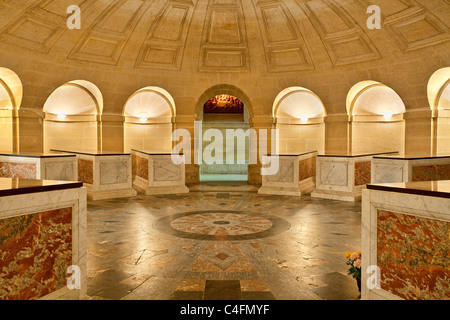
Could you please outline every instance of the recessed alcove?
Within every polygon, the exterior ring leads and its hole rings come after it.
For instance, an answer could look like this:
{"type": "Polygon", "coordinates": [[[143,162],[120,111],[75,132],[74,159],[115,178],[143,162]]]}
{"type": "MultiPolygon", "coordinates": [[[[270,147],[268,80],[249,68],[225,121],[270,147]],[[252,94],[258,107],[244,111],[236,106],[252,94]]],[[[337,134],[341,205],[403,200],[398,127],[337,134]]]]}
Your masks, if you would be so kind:
{"type": "Polygon", "coordinates": [[[165,151],[170,152],[172,149],[172,137],[174,117],[176,116],[176,109],[174,100],[170,94],[163,89],[155,87],[146,87],[135,92],[127,101],[124,108],[123,114],[125,118],[124,129],[124,151],[129,153],[131,149],[137,149],[143,151],[165,151]]]}
{"type": "Polygon", "coordinates": [[[450,153],[450,67],[437,70],[431,77],[428,83],[427,92],[433,119],[432,130],[432,153],[450,153]]]}
{"type": "Polygon", "coordinates": [[[279,148],[280,153],[299,153],[313,151],[324,152],[325,146],[325,128],[324,119],[327,114],[326,110],[322,101],[315,93],[308,89],[300,87],[291,87],[281,91],[276,98],[273,107],[273,115],[276,125],[276,129],[279,129],[279,139],[280,143],[279,148]]]}
{"type": "Polygon", "coordinates": [[[57,149],[64,150],[68,148],[79,151],[83,150],[94,151],[102,149],[101,122],[101,116],[103,109],[103,98],[101,92],[93,83],[83,80],[77,80],[66,83],[55,90],[48,98],[44,105],[45,120],[44,121],[44,151],[48,152],[52,149],[57,149]]]}
{"type": "Polygon", "coordinates": [[[381,83],[374,81],[362,81],[353,86],[348,93],[346,104],[349,118],[348,139],[348,151],[352,153],[363,153],[393,151],[404,152],[405,138],[405,124],[404,120],[405,106],[400,96],[391,88],[381,83]]]}
{"type": "Polygon", "coordinates": [[[18,151],[19,146],[18,143],[18,111],[21,105],[23,91],[22,82],[16,73],[9,69],[5,68],[0,68],[0,150],[6,152],[18,151]]]}
{"type": "Polygon", "coordinates": [[[250,136],[243,138],[239,136],[233,138],[233,146],[227,140],[227,136],[232,131],[237,134],[240,133],[246,134],[249,127],[249,113],[244,103],[238,98],[225,92],[214,96],[207,100],[200,111],[199,118],[202,122],[202,135],[203,139],[201,150],[202,162],[199,169],[200,173],[200,181],[247,181],[248,179],[250,136]],[[233,163],[227,163],[227,154],[233,154],[233,163]],[[206,159],[204,155],[211,155],[212,160],[206,159]],[[238,161],[243,159],[245,163],[238,161]],[[208,163],[213,160],[215,163],[208,163]]]}

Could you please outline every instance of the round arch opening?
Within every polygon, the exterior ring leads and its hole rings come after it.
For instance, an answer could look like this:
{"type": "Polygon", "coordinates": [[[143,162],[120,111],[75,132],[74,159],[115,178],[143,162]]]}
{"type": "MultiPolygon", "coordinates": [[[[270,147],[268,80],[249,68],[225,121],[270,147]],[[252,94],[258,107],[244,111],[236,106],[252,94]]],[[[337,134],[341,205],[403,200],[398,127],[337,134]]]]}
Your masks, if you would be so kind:
{"type": "Polygon", "coordinates": [[[427,91],[429,103],[432,110],[450,110],[450,67],[446,67],[438,70],[431,76],[427,87],[427,91]]]}
{"type": "MultiPolygon", "coordinates": [[[[353,86],[348,93],[346,102],[347,112],[349,116],[381,116],[386,119],[390,119],[397,115],[402,115],[406,111],[405,106],[400,96],[391,88],[379,82],[369,80],[360,82],[353,86]]],[[[375,122],[378,119],[372,118],[375,122]]]]}
{"type": "Polygon", "coordinates": [[[23,95],[23,86],[21,81],[17,74],[11,70],[6,68],[0,67],[0,110],[18,110],[21,104],[23,95]]]}
{"type": "Polygon", "coordinates": [[[450,67],[438,69],[430,78],[427,89],[429,104],[432,111],[432,127],[431,150],[433,154],[446,154],[450,153],[450,67]]]}
{"type": "Polygon", "coordinates": [[[250,121],[252,114],[252,110],[250,101],[246,95],[238,88],[230,85],[218,85],[207,90],[199,99],[195,111],[197,121],[202,122],[201,131],[203,139],[202,143],[198,145],[197,153],[199,157],[199,178],[200,182],[212,181],[248,181],[249,175],[250,139],[250,121]]]}
{"type": "Polygon", "coordinates": [[[292,154],[312,151],[316,151],[323,153],[325,149],[325,126],[324,119],[327,115],[325,107],[321,99],[315,93],[308,89],[296,86],[287,88],[280,92],[274,101],[272,111],[276,129],[279,129],[279,149],[280,153],[292,154]]]}
{"type": "Polygon", "coordinates": [[[53,120],[63,120],[71,116],[101,116],[103,109],[103,98],[100,90],[91,82],[83,80],[75,80],[64,84],[53,91],[46,101],[44,105],[43,111],[53,120]],[[56,116],[56,119],[55,118],[51,116],[56,116]]]}
{"type": "Polygon", "coordinates": [[[23,94],[23,88],[21,80],[16,73],[9,69],[1,67],[0,70],[0,150],[7,151],[19,151],[19,130],[18,111],[21,105],[23,94]]]}
{"type": "Polygon", "coordinates": [[[404,153],[405,149],[405,127],[404,114],[406,110],[405,105],[399,95],[391,88],[384,84],[370,80],[356,83],[349,91],[346,102],[347,112],[350,120],[349,125],[349,132],[348,151],[353,154],[364,153],[387,152],[395,152],[404,153]]]}
{"type": "Polygon", "coordinates": [[[124,107],[123,114],[125,118],[124,129],[124,151],[129,152],[133,149],[148,152],[170,152],[172,149],[172,140],[173,124],[176,114],[176,108],[174,98],[165,90],[158,87],[146,87],[137,91],[129,97],[124,107]]]}
{"type": "Polygon", "coordinates": [[[95,84],[85,80],[75,80],[66,83],[55,89],[45,102],[43,109],[45,115],[44,128],[44,149],[46,153],[52,150],[66,150],[70,148],[68,151],[85,151],[94,152],[102,150],[102,141],[101,118],[103,110],[103,97],[101,92],[95,84]]]}

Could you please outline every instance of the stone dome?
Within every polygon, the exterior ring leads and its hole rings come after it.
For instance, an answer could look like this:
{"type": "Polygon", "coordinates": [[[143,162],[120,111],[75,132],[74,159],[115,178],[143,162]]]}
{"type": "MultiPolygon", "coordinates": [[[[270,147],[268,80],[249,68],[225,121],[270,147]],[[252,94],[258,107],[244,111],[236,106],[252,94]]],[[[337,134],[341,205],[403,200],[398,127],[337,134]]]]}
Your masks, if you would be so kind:
{"type": "Polygon", "coordinates": [[[395,90],[403,100],[407,109],[428,108],[427,81],[436,70],[448,66],[450,61],[449,28],[450,6],[447,0],[210,0],[53,0],[0,1],[0,66],[14,70],[23,82],[24,96],[21,109],[41,112],[45,102],[55,89],[70,81],[83,80],[95,84],[104,96],[103,114],[121,115],[128,98],[139,89],[151,86],[163,88],[174,97],[178,115],[197,116],[199,100],[212,87],[244,93],[251,116],[272,116],[272,108],[277,95],[286,88],[300,86],[312,91],[322,100],[328,115],[346,114],[346,98],[349,91],[357,82],[369,80],[380,82],[395,90]],[[370,14],[366,10],[372,3],[381,7],[382,23],[381,29],[370,30],[366,24],[370,14]],[[67,29],[68,5],[78,5],[81,10],[81,29],[67,29]]]}

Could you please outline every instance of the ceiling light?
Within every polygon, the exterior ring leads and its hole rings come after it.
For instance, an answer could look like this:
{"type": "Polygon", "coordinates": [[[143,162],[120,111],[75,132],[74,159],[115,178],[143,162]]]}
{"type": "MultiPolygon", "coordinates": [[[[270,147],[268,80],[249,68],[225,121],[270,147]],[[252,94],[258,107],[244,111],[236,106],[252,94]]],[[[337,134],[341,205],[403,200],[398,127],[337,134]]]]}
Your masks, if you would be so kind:
{"type": "Polygon", "coordinates": [[[300,118],[301,121],[303,122],[307,122],[309,119],[310,118],[306,115],[302,115],[300,118]]]}
{"type": "Polygon", "coordinates": [[[384,118],[389,119],[391,119],[393,115],[393,113],[391,112],[387,112],[383,114],[384,118]]]}

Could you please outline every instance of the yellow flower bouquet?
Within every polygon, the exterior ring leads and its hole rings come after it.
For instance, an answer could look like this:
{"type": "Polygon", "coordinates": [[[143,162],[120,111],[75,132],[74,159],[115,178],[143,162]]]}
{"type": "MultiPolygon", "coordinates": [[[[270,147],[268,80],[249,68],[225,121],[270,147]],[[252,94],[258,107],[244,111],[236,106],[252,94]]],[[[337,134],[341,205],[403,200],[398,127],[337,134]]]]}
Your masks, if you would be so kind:
{"type": "Polygon", "coordinates": [[[360,281],[361,279],[361,251],[356,251],[358,252],[347,252],[345,255],[347,262],[346,264],[350,266],[348,274],[354,278],[355,279],[360,281]]]}

